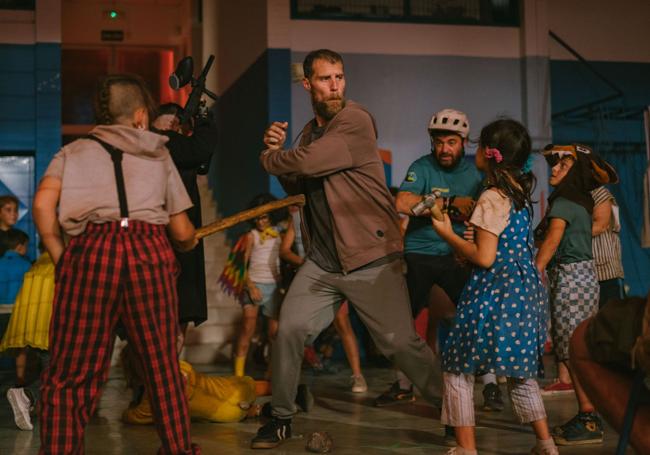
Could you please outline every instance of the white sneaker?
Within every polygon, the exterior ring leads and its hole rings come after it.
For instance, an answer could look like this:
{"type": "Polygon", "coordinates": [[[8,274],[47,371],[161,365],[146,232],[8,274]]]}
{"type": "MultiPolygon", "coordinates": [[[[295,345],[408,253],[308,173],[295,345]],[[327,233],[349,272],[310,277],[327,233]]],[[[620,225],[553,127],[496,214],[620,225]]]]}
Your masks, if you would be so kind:
{"type": "Polygon", "coordinates": [[[352,376],[351,379],[351,391],[354,393],[363,393],[367,391],[368,387],[365,378],[361,375],[357,376],[352,376]]]}
{"type": "Polygon", "coordinates": [[[19,429],[27,431],[33,430],[33,425],[31,421],[30,413],[31,401],[27,396],[23,388],[10,388],[7,392],[7,398],[13,411],[15,422],[19,429]]]}
{"type": "Polygon", "coordinates": [[[538,440],[536,445],[531,449],[531,455],[559,455],[559,451],[552,438],[546,442],[538,440]]]}
{"type": "Polygon", "coordinates": [[[444,455],[477,455],[477,451],[475,450],[470,450],[462,448],[462,447],[457,446],[452,448],[444,455]]]}

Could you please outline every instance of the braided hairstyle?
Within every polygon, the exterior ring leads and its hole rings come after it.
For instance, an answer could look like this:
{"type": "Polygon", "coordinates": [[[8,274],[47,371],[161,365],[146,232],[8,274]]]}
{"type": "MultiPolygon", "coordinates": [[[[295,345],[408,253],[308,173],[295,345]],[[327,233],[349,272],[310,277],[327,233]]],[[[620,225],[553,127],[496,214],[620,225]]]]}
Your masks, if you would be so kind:
{"type": "Polygon", "coordinates": [[[94,106],[95,112],[96,123],[100,125],[128,124],[137,109],[146,108],[149,118],[153,120],[155,111],[152,97],[143,79],[137,75],[127,74],[114,74],[107,76],[100,80],[97,87],[94,106]]]}
{"type": "Polygon", "coordinates": [[[512,119],[504,118],[492,122],[484,127],[481,131],[478,146],[485,149],[492,148],[498,149],[503,158],[501,162],[486,158],[489,186],[497,188],[512,200],[517,211],[525,207],[532,207],[531,195],[536,182],[534,174],[528,169],[524,169],[531,154],[531,140],[528,132],[522,124],[512,119]]]}

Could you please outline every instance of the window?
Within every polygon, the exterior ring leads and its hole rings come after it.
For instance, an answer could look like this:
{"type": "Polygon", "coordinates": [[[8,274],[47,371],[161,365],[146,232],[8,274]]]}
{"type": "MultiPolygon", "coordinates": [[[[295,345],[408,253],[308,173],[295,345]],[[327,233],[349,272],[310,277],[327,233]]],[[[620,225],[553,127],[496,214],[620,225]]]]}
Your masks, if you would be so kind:
{"type": "Polygon", "coordinates": [[[28,10],[35,11],[35,0],[0,0],[0,10],[28,10]]]}
{"type": "Polygon", "coordinates": [[[403,22],[453,24],[506,26],[519,26],[519,0],[339,0],[291,0],[291,15],[293,19],[342,20],[376,21],[383,22],[403,22]]]}
{"type": "Polygon", "coordinates": [[[29,235],[30,239],[28,250],[28,256],[32,259],[36,258],[37,246],[34,241],[36,233],[34,224],[32,220],[31,207],[34,195],[34,159],[33,152],[24,152],[3,152],[0,156],[0,194],[5,195],[13,195],[18,198],[19,202],[18,212],[18,220],[15,227],[25,232],[29,235]]]}

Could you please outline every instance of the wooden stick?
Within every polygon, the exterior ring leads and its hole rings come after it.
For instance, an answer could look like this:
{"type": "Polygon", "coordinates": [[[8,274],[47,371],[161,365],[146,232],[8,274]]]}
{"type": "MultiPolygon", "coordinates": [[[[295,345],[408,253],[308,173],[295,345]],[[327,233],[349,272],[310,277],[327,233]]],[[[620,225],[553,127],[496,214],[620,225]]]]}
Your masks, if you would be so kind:
{"type": "Polygon", "coordinates": [[[284,199],[270,202],[238,213],[215,222],[211,223],[196,230],[196,238],[199,239],[231,227],[241,222],[256,218],[264,214],[292,205],[304,206],[305,202],[305,197],[302,193],[298,195],[290,196],[284,199]]]}
{"type": "Polygon", "coordinates": [[[441,209],[436,205],[434,205],[431,209],[431,213],[432,217],[438,221],[443,221],[444,219],[444,215],[441,209]]]}

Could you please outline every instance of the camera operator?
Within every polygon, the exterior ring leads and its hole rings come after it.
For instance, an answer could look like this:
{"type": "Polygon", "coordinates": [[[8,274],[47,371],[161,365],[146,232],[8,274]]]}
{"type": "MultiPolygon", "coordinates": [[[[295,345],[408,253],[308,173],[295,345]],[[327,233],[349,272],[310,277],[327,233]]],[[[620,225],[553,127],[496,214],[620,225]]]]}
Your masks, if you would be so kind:
{"type": "MultiPolygon", "coordinates": [[[[181,125],[179,119],[182,108],[173,102],[159,106],[152,130],[168,137],[167,147],[193,204],[186,212],[195,227],[201,226],[201,205],[196,175],[206,174],[210,159],[216,148],[217,140],[216,124],[211,115],[198,115],[193,117],[193,125],[181,125]],[[191,135],[182,133],[187,128],[192,128],[191,135]]],[[[183,338],[189,322],[193,322],[196,327],[207,319],[207,306],[203,242],[201,240],[194,250],[183,253],[175,252],[182,271],[177,279],[179,321],[183,338]]],[[[183,340],[179,340],[179,351],[182,346],[183,340]]]]}

